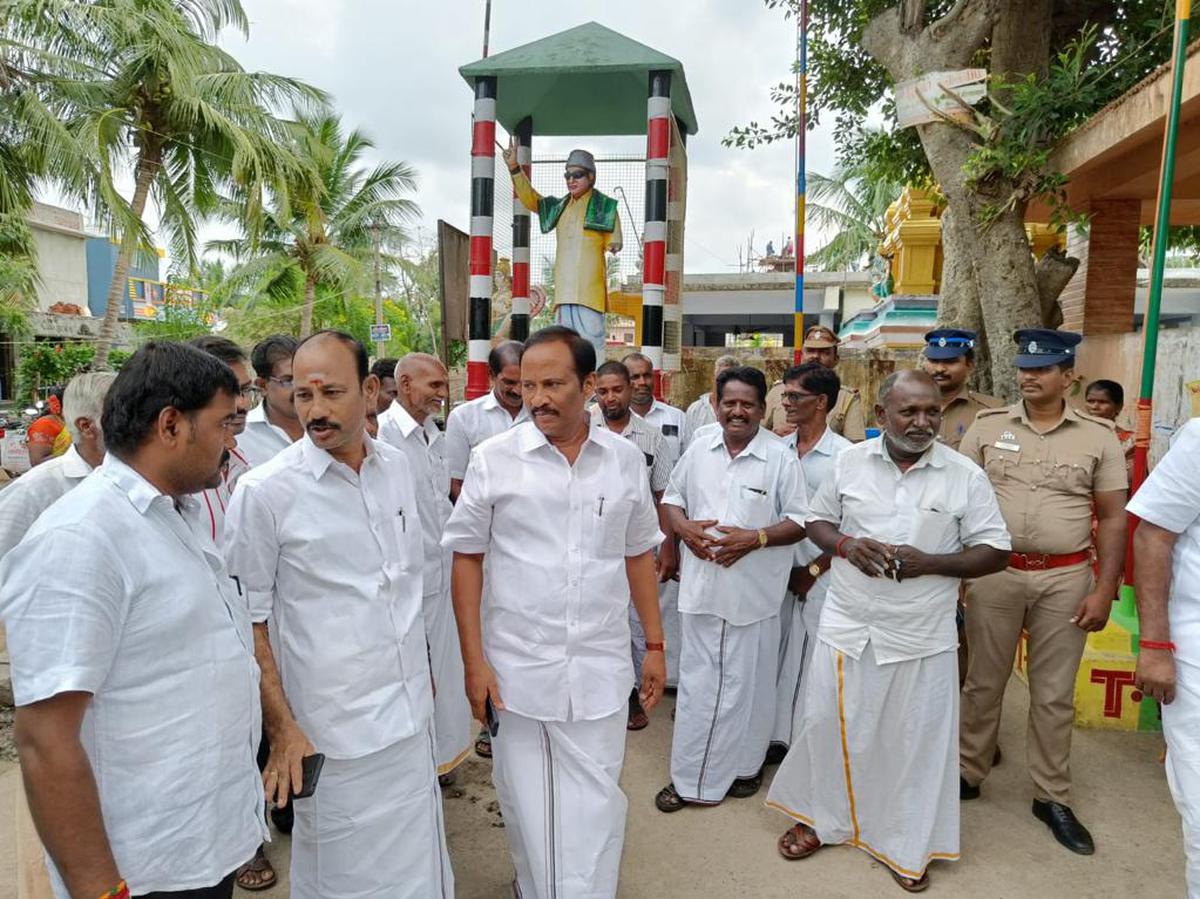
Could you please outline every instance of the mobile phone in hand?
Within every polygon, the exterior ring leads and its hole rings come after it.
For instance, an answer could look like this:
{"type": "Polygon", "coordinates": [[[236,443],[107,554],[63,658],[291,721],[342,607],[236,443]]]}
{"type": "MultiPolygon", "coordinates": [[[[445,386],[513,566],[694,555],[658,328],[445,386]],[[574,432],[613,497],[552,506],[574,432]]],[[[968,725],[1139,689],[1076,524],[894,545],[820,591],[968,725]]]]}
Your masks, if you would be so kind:
{"type": "Polygon", "coordinates": [[[292,799],[298,799],[308,798],[313,795],[326,757],[321,753],[315,753],[302,759],[302,783],[300,792],[293,794],[292,799]]]}
{"type": "Polygon", "coordinates": [[[485,709],[486,725],[489,733],[493,738],[498,734],[499,726],[499,720],[489,694],[485,699],[485,709]]]}

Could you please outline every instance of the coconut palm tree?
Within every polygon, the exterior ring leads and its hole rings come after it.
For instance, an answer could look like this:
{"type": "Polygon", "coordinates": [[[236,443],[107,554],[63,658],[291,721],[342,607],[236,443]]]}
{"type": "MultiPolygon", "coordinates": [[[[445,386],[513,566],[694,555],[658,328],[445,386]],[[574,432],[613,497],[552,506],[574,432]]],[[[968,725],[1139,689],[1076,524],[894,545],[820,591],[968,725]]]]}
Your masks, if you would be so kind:
{"type": "MultiPolygon", "coordinates": [[[[286,185],[287,204],[269,203],[261,212],[261,229],[237,239],[211,241],[206,249],[231,256],[237,265],[228,278],[229,289],[248,289],[252,295],[264,296],[277,303],[290,300],[301,307],[300,334],[307,337],[312,331],[314,304],[320,287],[347,296],[365,287],[374,261],[373,227],[378,229],[385,264],[391,267],[398,260],[394,254],[408,238],[404,227],[418,216],[418,207],[410,197],[416,186],[416,172],[404,162],[385,162],[368,169],[362,159],[374,144],[360,131],[343,132],[339,116],[325,111],[316,115],[298,114],[291,130],[290,140],[295,153],[318,173],[317,183],[303,181],[286,185]]],[[[252,216],[241,191],[224,206],[225,218],[237,224],[252,216]]]]}
{"type": "Polygon", "coordinates": [[[268,189],[283,198],[288,184],[303,180],[303,167],[289,149],[288,126],[272,110],[324,104],[325,94],[296,80],[265,73],[248,72],[215,43],[218,33],[228,25],[246,33],[248,25],[240,0],[97,0],[85,4],[71,0],[11,0],[5,5],[28,10],[25,45],[69,59],[73,67],[40,78],[45,97],[81,145],[90,148],[93,174],[88,195],[99,213],[122,238],[97,343],[95,366],[105,368],[126,288],[128,268],[135,250],[150,243],[143,219],[148,200],[154,198],[172,254],[192,268],[196,260],[197,220],[215,208],[222,187],[235,184],[248,199],[247,211],[253,221],[256,201],[268,189]],[[133,173],[133,196],[126,201],[117,184],[126,171],[133,173]]]}
{"type": "Polygon", "coordinates": [[[807,254],[806,266],[825,270],[858,269],[864,267],[877,251],[886,229],[885,217],[888,206],[897,199],[904,185],[871,176],[860,168],[838,165],[829,176],[813,172],[807,174],[806,225],[832,235],[820,248],[807,254]]]}

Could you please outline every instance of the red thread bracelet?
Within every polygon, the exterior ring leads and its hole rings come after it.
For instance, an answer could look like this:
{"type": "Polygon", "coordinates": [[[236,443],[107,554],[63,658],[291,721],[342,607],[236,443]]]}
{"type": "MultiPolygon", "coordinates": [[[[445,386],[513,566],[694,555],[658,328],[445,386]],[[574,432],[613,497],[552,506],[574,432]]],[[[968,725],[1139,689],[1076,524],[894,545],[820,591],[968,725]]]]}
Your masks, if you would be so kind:
{"type": "Polygon", "coordinates": [[[853,538],[849,536],[843,536],[837,543],[835,549],[835,554],[839,557],[845,559],[846,557],[843,552],[842,548],[845,542],[853,538]]]}
{"type": "Polygon", "coordinates": [[[1143,649],[1158,650],[1164,650],[1175,654],[1176,647],[1173,642],[1167,641],[1139,640],[1139,648],[1143,649]]]}

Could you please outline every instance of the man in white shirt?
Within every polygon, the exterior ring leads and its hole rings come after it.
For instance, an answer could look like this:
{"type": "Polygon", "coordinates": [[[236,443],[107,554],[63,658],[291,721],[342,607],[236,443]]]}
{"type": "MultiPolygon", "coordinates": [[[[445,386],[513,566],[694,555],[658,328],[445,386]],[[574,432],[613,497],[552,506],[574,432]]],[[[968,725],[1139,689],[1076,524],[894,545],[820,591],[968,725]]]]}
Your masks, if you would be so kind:
{"type": "Polygon", "coordinates": [[[101,423],[108,454],[96,472],[42,515],[22,542],[0,562],[0,608],[7,630],[17,711],[15,730],[31,811],[51,861],[55,893],[62,898],[131,893],[226,899],[232,895],[234,870],[265,837],[261,785],[253,763],[259,730],[258,677],[247,610],[207,534],[191,525],[195,493],[218,482],[224,457],[233,445],[232,424],[238,385],[228,368],[196,349],[177,343],[149,342],[125,363],[106,395],[101,423]],[[46,560],[62,561],[47,577],[46,560]]]}
{"type": "MultiPolygon", "coordinates": [[[[803,685],[817,638],[817,628],[829,580],[828,573],[832,557],[806,538],[797,545],[793,566],[780,614],[781,637],[778,675],[776,681],[776,713],[768,762],[776,764],[782,760],[798,728],[803,706],[803,685]]],[[[784,374],[781,400],[791,432],[783,441],[797,454],[808,497],[814,497],[823,483],[831,476],[834,460],[853,443],[832,430],[828,423],[828,415],[836,405],[840,391],[840,380],[834,371],[816,362],[790,367],[784,374]]]]}
{"type": "Polygon", "coordinates": [[[767,804],[799,822],[780,837],[778,849],[787,860],[806,858],[825,844],[845,843],[861,849],[886,866],[894,879],[910,893],[927,888],[929,861],[959,858],[957,635],[955,613],[960,581],[1004,569],[1011,541],[989,482],[980,467],[936,441],[941,416],[940,389],[925,372],[904,370],[889,376],[881,387],[875,414],[885,434],[844,450],[835,460],[832,474],[814,499],[807,534],[819,548],[835,557],[805,690],[803,714],[796,737],[772,784],[767,804]]]}
{"type": "MultiPolygon", "coordinates": [[[[631,408],[652,426],[660,430],[669,458],[668,471],[672,469],[682,455],[684,433],[686,428],[684,411],[655,398],[653,362],[642,353],[630,353],[622,360],[630,373],[632,388],[631,408]]],[[[666,647],[667,683],[670,688],[678,686],[680,635],[680,621],[678,607],[678,559],[676,554],[673,567],[664,569],[660,562],[659,602],[666,647]]],[[[674,552],[675,546],[673,539],[663,543],[674,552]]]]}
{"type": "Polygon", "coordinates": [[[105,451],[101,423],[101,414],[104,398],[116,375],[111,371],[79,374],[67,385],[63,399],[63,415],[72,439],[71,447],[61,456],[53,458],[30,470],[0,493],[0,558],[19,543],[41,513],[76,486],[102,462],[105,451]]]}
{"type": "Polygon", "coordinates": [[[423,614],[430,655],[434,687],[434,713],[437,770],[442,785],[452,783],[452,771],[468,756],[474,724],[465,691],[463,666],[450,593],[451,552],[441,547],[442,532],[453,508],[449,498],[450,480],[444,453],[446,439],[434,420],[448,397],[448,375],[441,361],[428,353],[410,353],[393,368],[398,397],[380,417],[379,438],[402,451],[413,479],[423,538],[423,614]]]}
{"type": "Polygon", "coordinates": [[[1172,447],[1127,505],[1127,510],[1142,520],[1134,534],[1135,581],[1140,631],[1135,687],[1162,704],[1162,724],[1167,745],[1166,768],[1168,783],[1183,825],[1189,899],[1200,897],[1200,749],[1196,735],[1200,732],[1200,419],[1193,419],[1183,427],[1172,447]]]}
{"type": "MultiPolygon", "coordinates": [[[[646,461],[646,470],[661,527],[665,534],[668,530],[658,503],[667,485],[672,465],[664,446],[665,442],[660,432],[631,410],[632,385],[628,370],[622,362],[610,361],[601,365],[596,372],[595,403],[591,409],[592,426],[606,428],[632,442],[642,453],[646,461]]],[[[635,674],[640,671],[644,653],[645,635],[635,609],[630,606],[631,653],[635,674]]],[[[673,577],[677,565],[673,540],[666,539],[660,546],[656,557],[659,581],[673,577]]],[[[648,718],[639,701],[640,683],[636,683],[630,694],[628,728],[632,732],[648,727],[648,718]]]]}
{"type": "MultiPolygon", "coordinates": [[[[103,461],[104,451],[101,416],[104,397],[116,376],[111,371],[79,374],[69,382],[63,395],[63,418],[72,438],[71,445],[63,455],[52,458],[30,470],[0,493],[0,559],[19,543],[40,515],[56,501],[79,485],[103,461]]],[[[14,825],[15,833],[18,893],[32,897],[48,896],[52,892],[43,849],[37,835],[22,788],[18,787],[14,825]]]]}
{"type": "Polygon", "coordinates": [[[628,694],[635,680],[630,662],[627,606],[632,598],[647,635],[640,702],[649,711],[661,700],[665,672],[653,551],[661,542],[643,455],[626,439],[591,425],[584,406],[595,387],[593,344],[567,328],[555,326],[536,332],[527,343],[521,367],[523,396],[532,418],[476,448],[442,544],[454,551],[453,597],[466,670],[467,690],[476,718],[493,721],[494,779],[515,867],[517,893],[527,899],[616,896],[628,801],[618,784],[624,759],[628,694]]]}
{"type": "Polygon", "coordinates": [[[260,465],[304,435],[304,429],[296,414],[293,401],[292,359],[297,345],[296,339],[283,333],[268,337],[256,344],[251,353],[251,362],[257,376],[255,382],[262,401],[248,412],[244,432],[239,436],[238,447],[251,466],[260,465]]]}
{"type": "Polygon", "coordinates": [[[529,419],[522,400],[520,370],[523,347],[519,341],[506,341],[495,346],[489,353],[488,364],[493,388],[483,396],[455,407],[446,418],[446,453],[451,480],[451,498],[456,499],[462,486],[471,451],[483,441],[529,419]]]}
{"type": "Polygon", "coordinates": [[[717,421],[717,404],[715,384],[721,373],[740,364],[736,357],[731,355],[722,355],[714,362],[713,391],[703,394],[689,406],[686,412],[682,444],[682,451],[686,450],[699,429],[717,421]]]}
{"type": "Polygon", "coordinates": [[[302,787],[302,759],[319,752],[326,757],[314,797],[296,801],[290,874],[294,899],[453,896],[453,878],[447,857],[431,725],[433,701],[422,608],[422,532],[412,476],[400,450],[365,436],[365,410],[376,403],[378,386],[361,342],[341,332],[321,331],[301,343],[294,356],[295,406],[307,436],[242,477],[227,515],[225,551],[230,573],[251,597],[256,655],[263,673],[263,710],[272,749],[264,776],[267,792],[281,806],[302,787]]]}
{"type": "Polygon", "coordinates": [[[690,551],[682,554],[679,602],[682,621],[681,668],[670,766],[671,782],[654,798],[659,811],[675,812],[692,803],[715,805],[728,796],[747,798],[757,792],[774,719],[775,683],[779,649],[779,610],[796,544],[802,537],[807,497],[796,454],[760,426],[767,389],[763,373],[747,366],[723,370],[715,383],[718,425],[697,435],[674,470],[663,503],[673,530],[690,551]]]}

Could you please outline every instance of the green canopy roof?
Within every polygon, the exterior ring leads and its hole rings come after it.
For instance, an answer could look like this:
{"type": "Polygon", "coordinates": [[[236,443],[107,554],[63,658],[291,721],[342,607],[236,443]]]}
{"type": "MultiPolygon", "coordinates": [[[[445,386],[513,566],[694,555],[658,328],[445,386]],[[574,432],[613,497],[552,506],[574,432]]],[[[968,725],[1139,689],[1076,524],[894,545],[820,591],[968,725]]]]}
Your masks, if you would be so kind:
{"type": "Polygon", "coordinates": [[[497,77],[497,121],[510,133],[525,116],[532,116],[534,135],[564,136],[645,134],[646,129],[648,82],[649,71],[671,71],[672,109],[689,135],[697,132],[697,123],[681,62],[592,21],[548,37],[462,66],[460,73],[473,87],[476,77],[497,77]]]}

